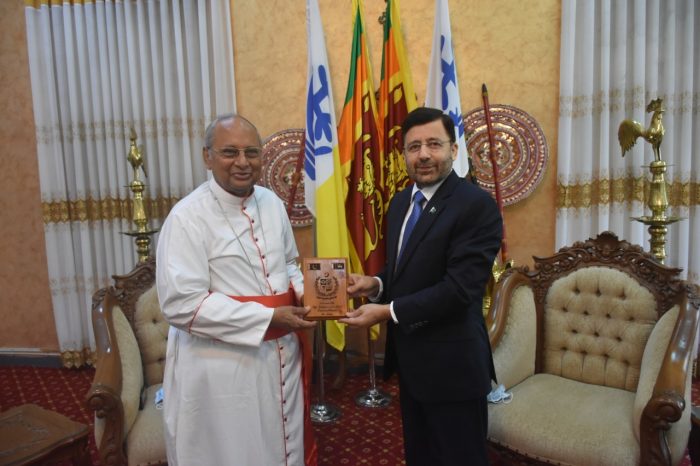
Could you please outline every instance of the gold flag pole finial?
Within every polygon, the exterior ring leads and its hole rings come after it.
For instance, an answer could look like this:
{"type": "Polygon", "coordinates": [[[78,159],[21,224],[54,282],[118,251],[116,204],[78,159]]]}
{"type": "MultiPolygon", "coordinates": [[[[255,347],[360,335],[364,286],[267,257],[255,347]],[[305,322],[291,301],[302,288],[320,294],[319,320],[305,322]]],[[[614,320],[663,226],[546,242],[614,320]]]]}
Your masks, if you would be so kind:
{"type": "Polygon", "coordinates": [[[666,212],[669,205],[666,188],[665,174],[667,165],[660,155],[660,146],[665,132],[662,120],[664,111],[663,100],[658,98],[650,101],[646,108],[647,113],[653,113],[649,127],[645,129],[641,123],[627,119],[620,124],[618,131],[618,138],[622,151],[622,156],[635,145],[637,138],[641,137],[651,144],[654,156],[654,160],[649,164],[649,169],[652,175],[652,179],[650,184],[647,205],[652,212],[651,216],[632,217],[634,219],[649,226],[651,253],[662,265],[666,259],[665,249],[667,226],[683,218],[675,216],[668,216],[666,212]]]}
{"type": "Polygon", "coordinates": [[[136,226],[136,230],[122,233],[135,238],[139,262],[145,262],[150,255],[150,236],[158,231],[157,229],[148,229],[148,219],[145,212],[143,194],[146,185],[139,177],[139,169],[143,172],[145,177],[148,177],[145,167],[145,162],[142,150],[136,146],[137,136],[133,126],[130,131],[130,146],[127,155],[127,160],[131,165],[133,172],[133,179],[128,186],[133,193],[132,214],[132,221],[136,226]]]}

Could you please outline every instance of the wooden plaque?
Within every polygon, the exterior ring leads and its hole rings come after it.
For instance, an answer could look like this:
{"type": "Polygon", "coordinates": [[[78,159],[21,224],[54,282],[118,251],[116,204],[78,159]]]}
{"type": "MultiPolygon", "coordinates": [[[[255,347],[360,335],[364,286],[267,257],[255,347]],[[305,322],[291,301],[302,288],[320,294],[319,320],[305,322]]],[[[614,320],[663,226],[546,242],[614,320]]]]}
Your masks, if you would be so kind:
{"type": "Polygon", "coordinates": [[[309,313],[304,317],[308,320],[332,320],[345,317],[347,312],[347,260],[343,258],[306,258],[303,262],[304,288],[304,304],[311,307],[309,313]]]}

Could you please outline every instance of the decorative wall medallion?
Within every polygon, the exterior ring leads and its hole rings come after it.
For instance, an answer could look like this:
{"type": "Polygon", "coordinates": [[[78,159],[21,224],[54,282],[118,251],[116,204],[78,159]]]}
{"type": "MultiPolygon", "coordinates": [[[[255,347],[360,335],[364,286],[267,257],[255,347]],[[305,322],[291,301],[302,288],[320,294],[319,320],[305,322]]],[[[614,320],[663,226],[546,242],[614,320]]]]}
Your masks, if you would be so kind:
{"type": "MultiPolygon", "coordinates": [[[[548,149],[542,129],[533,117],[521,109],[506,105],[491,105],[490,110],[494,134],[496,159],[499,169],[501,192],[504,206],[513,204],[529,196],[542,180],[548,157],[548,149]]],[[[495,187],[491,162],[489,156],[489,141],[483,106],[472,110],[463,115],[467,147],[478,183],[495,197],[495,187]]]]}
{"type": "MultiPolygon", "coordinates": [[[[304,129],[288,129],[276,133],[263,140],[263,163],[262,176],[259,183],[275,192],[287,206],[291,195],[292,176],[295,172],[298,158],[304,142],[304,129]]],[[[309,226],[313,218],[305,205],[303,168],[302,166],[301,178],[297,186],[293,205],[290,215],[290,220],[293,227],[309,226]]]]}

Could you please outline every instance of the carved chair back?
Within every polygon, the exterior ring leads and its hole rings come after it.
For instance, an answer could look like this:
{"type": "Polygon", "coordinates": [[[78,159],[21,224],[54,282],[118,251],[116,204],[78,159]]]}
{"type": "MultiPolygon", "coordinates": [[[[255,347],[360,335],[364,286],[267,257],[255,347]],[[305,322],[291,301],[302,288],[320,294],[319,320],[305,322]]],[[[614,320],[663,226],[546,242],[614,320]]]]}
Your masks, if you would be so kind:
{"type": "Polygon", "coordinates": [[[583,382],[633,391],[637,389],[644,348],[657,321],[675,305],[680,302],[685,292],[684,282],[679,278],[680,269],[663,266],[640,247],[619,239],[612,232],[605,232],[595,238],[560,249],[558,253],[548,258],[535,257],[534,272],[525,268],[518,268],[533,289],[537,318],[537,343],[535,372],[548,373],[583,382]]]}
{"type": "Polygon", "coordinates": [[[140,263],[126,275],[113,275],[114,285],[102,290],[93,300],[101,300],[104,293],[110,293],[129,323],[138,343],[144,370],[145,386],[162,383],[167,343],[168,325],[160,310],[155,285],[155,260],[152,256],[144,262],[140,263]]]}

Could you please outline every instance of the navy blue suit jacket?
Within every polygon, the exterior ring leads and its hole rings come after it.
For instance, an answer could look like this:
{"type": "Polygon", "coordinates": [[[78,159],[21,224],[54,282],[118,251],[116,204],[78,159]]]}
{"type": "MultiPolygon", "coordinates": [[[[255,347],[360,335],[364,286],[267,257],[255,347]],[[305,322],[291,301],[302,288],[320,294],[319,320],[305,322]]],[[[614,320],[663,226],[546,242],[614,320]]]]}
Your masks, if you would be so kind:
{"type": "Polygon", "coordinates": [[[398,324],[388,321],[384,374],[388,378],[397,368],[412,396],[419,401],[459,401],[486,396],[495,377],[490,345],[482,313],[482,299],[502,237],[502,220],[495,202],[487,192],[451,172],[423,210],[398,264],[396,260],[400,231],[411,200],[411,186],[394,196],[387,211],[387,259],[385,269],[379,276],[385,285],[381,301],[387,303],[393,301],[398,324]]]}

